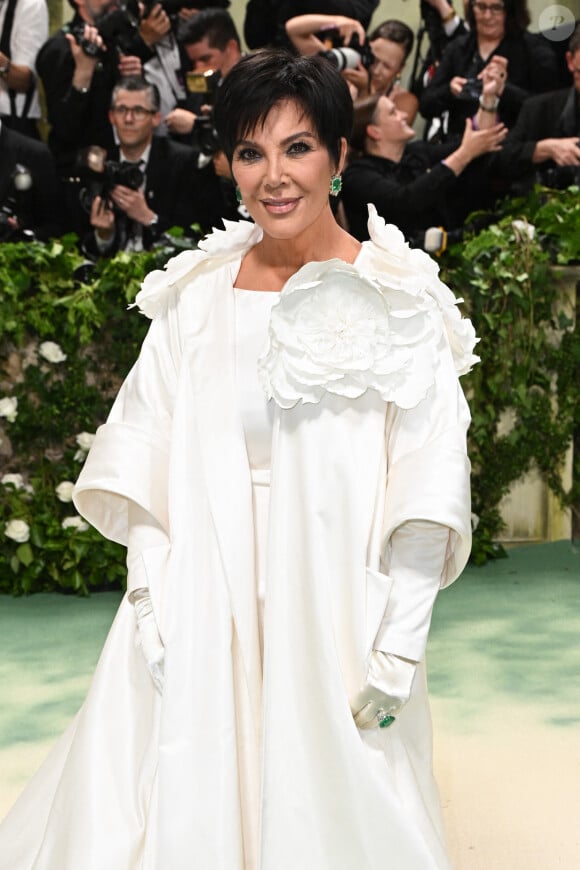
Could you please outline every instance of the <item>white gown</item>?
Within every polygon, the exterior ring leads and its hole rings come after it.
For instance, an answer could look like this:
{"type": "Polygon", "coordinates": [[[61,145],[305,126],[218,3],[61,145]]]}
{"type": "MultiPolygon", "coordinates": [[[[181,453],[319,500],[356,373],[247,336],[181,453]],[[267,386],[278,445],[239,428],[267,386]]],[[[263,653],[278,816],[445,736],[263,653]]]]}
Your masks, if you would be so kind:
{"type": "MultiPolygon", "coordinates": [[[[336,394],[285,411],[264,399],[255,371],[276,294],[231,289],[244,252],[257,241],[258,227],[237,225],[209,239],[207,251],[187,253],[153,276],[156,293],[148,295],[153,324],[140,355],[95,443],[77,486],[76,505],[108,537],[126,543],[128,499],[139,503],[170,536],[171,547],[155,546],[146,556],[151,591],[166,650],[164,693],[157,695],[138,645],[133,607],[124,596],[82,709],[0,827],[0,870],[338,870],[448,870],[438,795],[431,768],[431,730],[423,665],[418,668],[411,698],[392,728],[361,733],[353,724],[349,698],[364,680],[369,649],[388,600],[394,607],[407,593],[382,565],[383,542],[395,527],[415,516],[450,528],[449,549],[440,583],[452,582],[464,564],[469,546],[468,465],[464,454],[468,417],[446,336],[439,328],[439,302],[420,287],[412,298],[418,318],[431,318],[438,363],[426,379],[433,385],[426,400],[403,412],[370,388],[355,401],[336,394]]],[[[370,241],[360,259],[361,275],[391,269],[385,248],[370,241]]],[[[413,311],[405,309],[404,342],[415,340],[409,325],[413,311]]],[[[454,332],[458,349],[469,357],[469,340],[454,332]]],[[[427,277],[440,297],[444,293],[429,270],[427,277]]]]}

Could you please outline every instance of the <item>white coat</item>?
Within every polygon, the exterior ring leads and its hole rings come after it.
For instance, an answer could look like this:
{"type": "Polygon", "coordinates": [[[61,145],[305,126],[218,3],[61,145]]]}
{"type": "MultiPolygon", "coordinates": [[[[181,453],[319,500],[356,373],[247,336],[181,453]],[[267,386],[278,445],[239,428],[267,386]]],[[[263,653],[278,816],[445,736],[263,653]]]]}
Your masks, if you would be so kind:
{"type": "MultiPolygon", "coordinates": [[[[167,539],[142,555],[166,652],[164,696],[157,695],[135,642],[134,614],[125,596],[112,627],[84,707],[0,830],[0,870],[386,870],[448,868],[436,790],[431,771],[431,727],[422,665],[414,682],[412,697],[391,728],[361,732],[354,725],[350,703],[365,679],[368,655],[386,610],[386,648],[400,655],[422,659],[426,639],[389,625],[388,612],[413,592],[388,574],[392,530],[413,519],[427,520],[450,529],[441,586],[453,581],[466,562],[470,540],[469,466],[464,442],[469,417],[455,370],[471,363],[472,336],[427,257],[419,258],[371,213],[371,238],[352,268],[361,276],[390,278],[389,312],[397,314],[397,298],[408,300],[400,325],[392,324],[400,346],[431,346],[431,355],[412,351],[389,387],[383,369],[358,391],[334,379],[308,400],[313,371],[306,372],[305,401],[289,399],[274,323],[263,378],[277,402],[273,435],[263,669],[258,628],[251,481],[233,374],[233,284],[244,253],[261,235],[258,227],[237,224],[208,238],[203,250],[178,256],[164,272],[151,275],[137,301],[153,321],[139,359],[120,392],[107,423],[100,428],[75,490],[78,510],[109,538],[127,543],[129,501],[137,502],[167,539]],[[409,339],[411,322],[424,324],[418,341],[409,339]],[[383,398],[393,388],[399,403],[383,398]]],[[[302,389],[294,370],[290,392],[302,389]]]]}

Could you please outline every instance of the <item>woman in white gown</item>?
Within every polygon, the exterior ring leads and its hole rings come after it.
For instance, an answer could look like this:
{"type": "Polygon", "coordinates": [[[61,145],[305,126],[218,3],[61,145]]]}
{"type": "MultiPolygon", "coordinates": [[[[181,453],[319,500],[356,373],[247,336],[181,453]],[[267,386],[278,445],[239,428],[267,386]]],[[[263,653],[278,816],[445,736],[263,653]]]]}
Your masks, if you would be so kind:
{"type": "Polygon", "coordinates": [[[74,493],[78,510],[106,535],[128,546],[128,587],[81,711],[0,828],[0,869],[9,870],[414,870],[449,867],[431,764],[431,732],[423,659],[436,591],[457,577],[469,553],[469,470],[464,437],[470,419],[457,376],[471,367],[475,337],[427,254],[409,249],[399,232],[369,211],[370,240],[361,245],[334,222],[328,193],[337,193],[353,112],[345,82],[326,60],[265,51],[241,60],[221,86],[214,118],[244,203],[256,223],[230,224],[146,279],[136,304],[153,321],[139,358],[96,438],[74,493]]]}

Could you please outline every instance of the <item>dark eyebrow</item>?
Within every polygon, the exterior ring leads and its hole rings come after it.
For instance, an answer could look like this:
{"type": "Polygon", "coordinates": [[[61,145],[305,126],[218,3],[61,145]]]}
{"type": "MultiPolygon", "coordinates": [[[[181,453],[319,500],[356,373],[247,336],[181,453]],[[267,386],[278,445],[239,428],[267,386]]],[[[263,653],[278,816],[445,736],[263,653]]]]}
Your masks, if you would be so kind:
{"type": "MultiPolygon", "coordinates": [[[[316,140],[317,138],[315,134],[309,131],[302,131],[297,133],[292,134],[284,139],[281,144],[283,145],[287,145],[296,140],[302,138],[310,138],[316,140]]],[[[238,141],[235,147],[259,147],[257,143],[248,139],[243,139],[238,141]]]]}

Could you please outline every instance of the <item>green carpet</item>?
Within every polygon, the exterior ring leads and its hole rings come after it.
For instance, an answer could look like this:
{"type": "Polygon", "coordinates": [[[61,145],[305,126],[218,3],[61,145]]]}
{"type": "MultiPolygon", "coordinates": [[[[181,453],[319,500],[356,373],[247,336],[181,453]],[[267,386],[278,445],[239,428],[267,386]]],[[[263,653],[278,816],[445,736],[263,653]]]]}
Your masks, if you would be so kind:
{"type": "MultiPolygon", "coordinates": [[[[454,864],[458,870],[545,870],[580,867],[580,826],[570,821],[580,810],[580,545],[564,542],[515,548],[507,558],[479,568],[468,568],[459,581],[439,596],[435,608],[427,658],[435,728],[437,776],[440,781],[454,864]],[[537,805],[542,808],[540,822],[531,819],[537,805]]],[[[44,594],[23,598],[0,597],[0,818],[76,711],[83,698],[102,645],[120,599],[120,594],[102,593],[87,599],[44,594]]]]}

